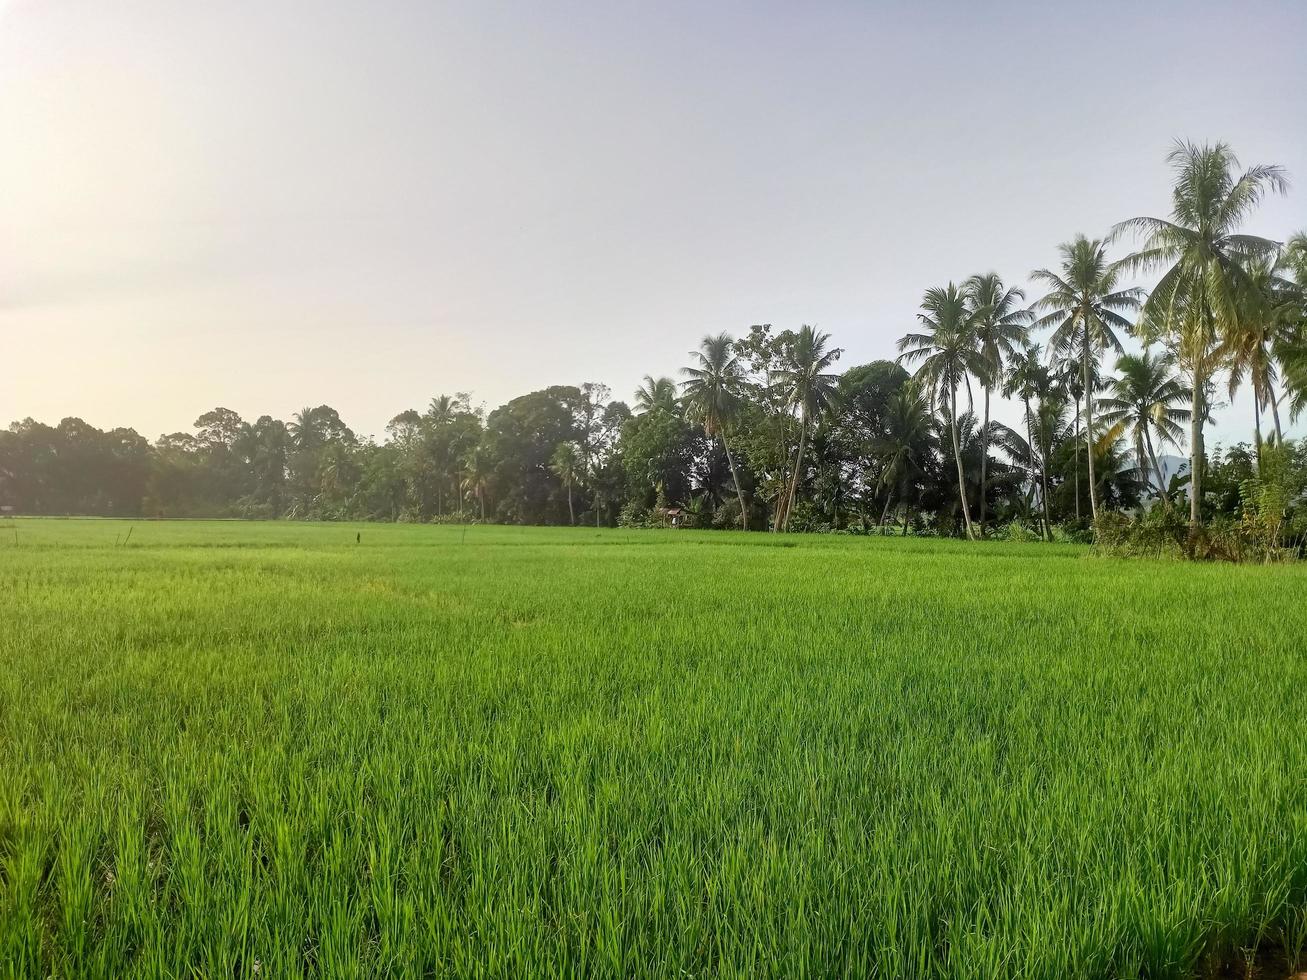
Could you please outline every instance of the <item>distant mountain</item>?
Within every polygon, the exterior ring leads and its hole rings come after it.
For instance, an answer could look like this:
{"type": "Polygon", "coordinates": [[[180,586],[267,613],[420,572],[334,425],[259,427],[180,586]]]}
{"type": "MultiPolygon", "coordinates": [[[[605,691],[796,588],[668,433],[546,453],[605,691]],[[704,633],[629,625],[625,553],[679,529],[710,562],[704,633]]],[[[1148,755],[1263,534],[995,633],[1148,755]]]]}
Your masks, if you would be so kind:
{"type": "Polygon", "coordinates": [[[1158,462],[1163,472],[1164,481],[1168,485],[1175,475],[1183,470],[1187,472],[1189,461],[1187,457],[1163,454],[1158,457],[1158,462]]]}

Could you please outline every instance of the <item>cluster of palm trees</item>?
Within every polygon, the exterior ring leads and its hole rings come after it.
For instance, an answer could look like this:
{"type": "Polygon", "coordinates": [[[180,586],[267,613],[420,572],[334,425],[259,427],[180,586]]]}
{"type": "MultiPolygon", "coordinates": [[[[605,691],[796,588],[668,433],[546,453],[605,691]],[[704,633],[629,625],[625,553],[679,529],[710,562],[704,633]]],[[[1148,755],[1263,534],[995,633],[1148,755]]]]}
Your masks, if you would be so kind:
{"type": "MultiPolygon", "coordinates": [[[[1256,446],[1263,446],[1262,413],[1269,408],[1274,419],[1274,439],[1283,440],[1279,404],[1288,397],[1293,414],[1302,408],[1305,340],[1301,237],[1286,246],[1238,230],[1264,195],[1288,188],[1282,168],[1260,165],[1238,173],[1238,162],[1226,144],[1202,146],[1181,142],[1167,156],[1176,174],[1171,218],[1139,217],[1118,224],[1105,240],[1080,236],[1060,246],[1059,268],[1035,270],[1030,277],[1045,293],[1028,308],[1020,307],[1026,296],[991,274],[927,291],[918,318],[921,328],[900,340],[901,362],[918,365],[916,375],[950,433],[967,536],[977,535],[967,503],[958,425],[958,392],[974,379],[984,394],[984,433],[989,433],[990,396],[998,389],[1022,400],[1031,454],[1044,456],[1040,485],[1047,516],[1047,418],[1034,403],[1073,399],[1087,455],[1091,516],[1097,521],[1101,508],[1096,462],[1106,446],[1129,434],[1141,473],[1151,473],[1164,506],[1170,506],[1156,449],[1162,443],[1180,445],[1184,423],[1189,424],[1190,523],[1201,520],[1205,424],[1210,418],[1215,378],[1224,370],[1231,396],[1246,382],[1253,391],[1256,446]],[[1108,258],[1108,245],[1131,231],[1141,234],[1143,247],[1115,262],[1108,258]],[[1159,271],[1162,277],[1150,292],[1122,282],[1130,271],[1159,271]],[[1029,334],[1037,329],[1050,329],[1047,364],[1029,334]],[[1118,377],[1106,378],[1101,373],[1103,355],[1116,352],[1118,377]],[[1146,345],[1143,354],[1126,354],[1122,340],[1127,333],[1146,345]],[[1280,388],[1281,373],[1291,382],[1280,388]]],[[[981,458],[981,486],[985,484],[985,452],[981,458]]]]}
{"type": "MultiPolygon", "coordinates": [[[[773,531],[788,531],[804,468],[805,456],[814,428],[835,409],[840,378],[832,369],[842,351],[830,346],[830,335],[804,324],[783,352],[763,387],[776,396],[797,421],[798,433],[792,464],[788,461],[776,495],[772,526],[773,531]]],[[[691,352],[692,364],[682,369],[681,400],[686,417],[701,426],[707,439],[719,441],[726,457],[740,510],[743,529],[748,530],[748,511],[736,458],[730,447],[729,431],[739,422],[742,405],[760,387],[751,383],[737,343],[728,333],[705,336],[698,351],[691,352]]],[[[636,410],[647,410],[662,398],[664,404],[676,398],[676,384],[670,379],[647,378],[636,398],[636,410]]]]}
{"type": "MultiPolygon", "coordinates": [[[[1218,377],[1224,374],[1231,397],[1246,384],[1253,396],[1255,445],[1284,440],[1281,404],[1295,417],[1307,404],[1307,241],[1300,236],[1285,244],[1239,231],[1264,195],[1287,190],[1286,174],[1276,165],[1240,169],[1230,146],[1177,142],[1167,157],[1175,178],[1170,217],[1136,217],[1120,223],[1101,239],[1080,235],[1060,246],[1058,267],[1035,269],[1029,279],[1041,295],[1028,305],[1026,293],[991,272],[925,291],[916,329],[899,340],[899,363],[916,368],[912,384],[895,393],[886,409],[890,430],[907,434],[882,445],[880,481],[891,487],[912,467],[913,433],[933,424],[945,436],[956,476],[961,524],[968,538],[984,535],[991,446],[1000,445],[1026,472],[1028,486],[1041,505],[1043,533],[1049,535],[1049,457],[1074,411],[1076,515],[1080,519],[1080,452],[1087,456],[1089,517],[1097,522],[1103,507],[1101,464],[1119,442],[1130,447],[1139,476],[1166,509],[1174,506],[1159,451],[1188,442],[1189,519],[1201,522],[1205,426],[1211,419],[1218,377]],[[971,512],[964,442],[974,435],[976,391],[981,402],[978,513],[971,512]],[[995,396],[1017,399],[1023,408],[1024,438],[990,419],[995,396]],[[1114,261],[1108,250],[1131,233],[1138,238],[1138,249],[1114,261]],[[1132,272],[1160,275],[1151,291],[1127,282],[1132,272]],[[1142,344],[1142,352],[1126,352],[1126,336],[1142,344]],[[1114,375],[1103,370],[1106,355],[1116,355],[1114,375]],[[1273,434],[1263,434],[1263,414],[1273,419],[1273,434]],[[1031,339],[1040,330],[1049,332],[1044,346],[1031,339]]],[[[761,384],[749,380],[740,345],[727,334],[705,337],[679,391],[673,380],[648,378],[635,399],[638,412],[680,403],[726,456],[746,529],[748,512],[732,442],[747,397],[777,396],[797,424],[797,438],[775,501],[773,530],[788,530],[813,429],[836,408],[840,380],[830,369],[839,355],[827,335],[805,325],[761,384]]]]}

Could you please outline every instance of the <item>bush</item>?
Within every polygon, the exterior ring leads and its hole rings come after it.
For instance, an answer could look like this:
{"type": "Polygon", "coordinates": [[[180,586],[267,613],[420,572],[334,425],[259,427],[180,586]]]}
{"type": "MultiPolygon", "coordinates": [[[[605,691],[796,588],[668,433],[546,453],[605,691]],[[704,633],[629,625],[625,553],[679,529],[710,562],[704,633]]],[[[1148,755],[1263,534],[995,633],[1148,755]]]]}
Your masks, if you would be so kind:
{"type": "Polygon", "coordinates": [[[1027,527],[1018,521],[1012,521],[1000,529],[995,537],[1003,540],[1017,542],[1031,542],[1041,540],[1041,536],[1038,532],[1027,527]]]}
{"type": "Polygon", "coordinates": [[[650,522],[650,510],[638,500],[632,500],[623,506],[619,514],[617,523],[620,528],[648,528],[653,526],[650,522]]]}
{"type": "Polygon", "coordinates": [[[1200,561],[1267,562],[1292,559],[1298,548],[1282,546],[1281,539],[1284,526],[1283,511],[1277,519],[1273,497],[1267,511],[1251,505],[1240,517],[1218,516],[1197,529],[1189,525],[1186,515],[1176,508],[1155,507],[1141,517],[1133,519],[1124,514],[1109,512],[1101,515],[1095,526],[1095,552],[1126,557],[1176,558],[1200,561]]]}

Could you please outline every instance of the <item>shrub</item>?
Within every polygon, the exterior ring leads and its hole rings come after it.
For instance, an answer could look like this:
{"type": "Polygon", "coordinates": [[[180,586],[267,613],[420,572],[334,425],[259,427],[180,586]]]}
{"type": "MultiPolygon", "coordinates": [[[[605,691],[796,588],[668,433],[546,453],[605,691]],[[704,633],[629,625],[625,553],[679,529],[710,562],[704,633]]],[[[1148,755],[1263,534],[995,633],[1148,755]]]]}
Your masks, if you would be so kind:
{"type": "Polygon", "coordinates": [[[618,517],[618,526],[624,528],[647,528],[652,526],[650,522],[650,510],[638,500],[632,500],[622,507],[618,517]]]}

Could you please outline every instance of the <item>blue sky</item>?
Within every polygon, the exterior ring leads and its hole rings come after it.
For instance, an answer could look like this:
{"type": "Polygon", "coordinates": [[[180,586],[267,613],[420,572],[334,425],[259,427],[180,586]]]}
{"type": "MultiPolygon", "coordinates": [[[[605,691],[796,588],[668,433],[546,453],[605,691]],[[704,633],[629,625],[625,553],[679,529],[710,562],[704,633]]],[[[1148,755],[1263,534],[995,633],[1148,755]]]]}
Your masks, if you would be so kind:
{"type": "MultiPolygon", "coordinates": [[[[0,0],[0,309],[0,345],[13,369],[0,389],[0,421],[80,415],[97,426],[132,425],[149,436],[182,428],[213,405],[285,417],[305,404],[332,403],[359,432],[380,434],[389,417],[440,392],[469,391],[488,406],[545,384],[602,381],[626,399],[643,374],[673,374],[704,332],[815,323],[845,349],[844,366],[891,355],[925,288],[993,269],[1019,284],[1078,231],[1101,236],[1120,218],[1168,211],[1167,149],[1173,138],[1230,141],[1245,163],[1280,162],[1295,180],[1290,197],[1269,201],[1248,230],[1279,238],[1307,226],[1307,3],[1024,3],[445,3],[138,0],[0,0]]],[[[1241,438],[1251,427],[1242,399],[1221,415],[1216,438],[1241,438]]]]}

